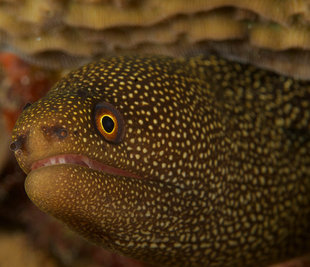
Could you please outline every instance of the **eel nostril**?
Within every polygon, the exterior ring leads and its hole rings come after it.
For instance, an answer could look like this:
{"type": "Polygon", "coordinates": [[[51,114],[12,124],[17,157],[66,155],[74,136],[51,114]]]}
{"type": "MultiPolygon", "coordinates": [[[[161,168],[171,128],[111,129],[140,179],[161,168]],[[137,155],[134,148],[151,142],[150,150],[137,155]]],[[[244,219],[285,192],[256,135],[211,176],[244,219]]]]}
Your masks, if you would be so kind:
{"type": "Polygon", "coordinates": [[[12,142],[9,147],[11,149],[9,150],[15,151],[19,149],[19,145],[18,145],[17,141],[13,142],[12,142]]]}
{"type": "Polygon", "coordinates": [[[23,106],[23,110],[25,110],[33,104],[31,103],[26,103],[24,107],[23,106]]]}
{"type": "Polygon", "coordinates": [[[11,150],[15,152],[16,151],[23,148],[25,141],[25,136],[19,136],[16,141],[12,142],[9,147],[10,149],[11,150]]]}
{"type": "Polygon", "coordinates": [[[66,129],[61,127],[59,128],[60,127],[56,128],[55,127],[54,131],[57,136],[59,139],[63,139],[67,137],[68,133],[66,129]]]}
{"type": "Polygon", "coordinates": [[[61,126],[52,126],[48,127],[46,126],[42,126],[41,128],[46,137],[56,137],[60,140],[61,140],[67,137],[68,133],[67,129],[61,126]]]}

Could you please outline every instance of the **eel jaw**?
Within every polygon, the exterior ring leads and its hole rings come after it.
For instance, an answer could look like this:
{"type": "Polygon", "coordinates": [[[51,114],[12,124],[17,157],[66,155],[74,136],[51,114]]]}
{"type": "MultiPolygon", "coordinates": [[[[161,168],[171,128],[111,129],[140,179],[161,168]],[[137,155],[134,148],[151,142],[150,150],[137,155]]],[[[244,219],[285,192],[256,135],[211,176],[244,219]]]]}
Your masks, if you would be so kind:
{"type": "Polygon", "coordinates": [[[39,168],[41,168],[54,165],[67,164],[71,164],[78,165],[90,168],[99,171],[114,175],[118,175],[127,177],[131,177],[140,179],[141,177],[128,171],[118,168],[113,167],[102,163],[98,161],[91,159],[83,155],[77,154],[60,154],[43,159],[35,161],[31,164],[31,171],[33,171],[39,168]]]}

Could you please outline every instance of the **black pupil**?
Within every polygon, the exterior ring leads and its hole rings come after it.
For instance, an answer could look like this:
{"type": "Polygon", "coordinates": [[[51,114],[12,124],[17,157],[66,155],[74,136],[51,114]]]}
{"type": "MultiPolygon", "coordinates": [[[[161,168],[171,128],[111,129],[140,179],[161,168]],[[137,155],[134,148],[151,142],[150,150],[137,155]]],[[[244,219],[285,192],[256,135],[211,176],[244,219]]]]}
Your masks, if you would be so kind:
{"type": "Polygon", "coordinates": [[[114,121],[108,116],[104,116],[102,119],[102,124],[104,129],[107,133],[111,133],[113,131],[114,127],[114,121]]]}

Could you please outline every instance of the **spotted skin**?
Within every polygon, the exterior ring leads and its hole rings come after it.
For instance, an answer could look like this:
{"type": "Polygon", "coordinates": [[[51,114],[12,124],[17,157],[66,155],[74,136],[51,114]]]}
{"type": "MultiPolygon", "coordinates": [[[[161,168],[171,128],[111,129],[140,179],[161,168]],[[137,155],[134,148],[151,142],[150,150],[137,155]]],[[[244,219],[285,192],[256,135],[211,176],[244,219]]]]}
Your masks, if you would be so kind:
{"type": "Polygon", "coordinates": [[[26,109],[19,118],[13,133],[13,141],[19,141],[15,153],[19,164],[28,175],[25,184],[27,193],[32,201],[41,209],[59,219],[88,239],[111,250],[160,266],[260,266],[300,255],[310,250],[310,83],[300,82],[246,65],[227,61],[213,56],[206,58],[177,59],[161,56],[128,56],[106,58],[78,69],[62,79],[47,95],[26,109]],[[30,166],[34,161],[55,155],[72,153],[82,155],[137,175],[133,177],[110,174],[75,164],[61,164],[39,168],[30,172],[30,166]],[[106,141],[94,124],[94,107],[102,102],[111,104],[124,117],[123,139],[117,143],[106,141]]]}

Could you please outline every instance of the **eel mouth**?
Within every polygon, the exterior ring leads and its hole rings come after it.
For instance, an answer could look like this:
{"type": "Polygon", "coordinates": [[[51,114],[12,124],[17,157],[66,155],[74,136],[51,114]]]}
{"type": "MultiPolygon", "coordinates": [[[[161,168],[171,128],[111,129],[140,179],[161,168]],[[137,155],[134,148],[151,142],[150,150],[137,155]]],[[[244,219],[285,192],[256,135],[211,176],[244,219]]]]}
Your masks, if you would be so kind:
{"type": "Polygon", "coordinates": [[[137,175],[125,170],[107,165],[95,160],[89,158],[83,155],[75,154],[60,154],[62,155],[57,155],[53,156],[33,162],[31,165],[31,171],[35,170],[39,168],[50,166],[64,164],[72,164],[87,167],[91,169],[95,170],[114,175],[125,176],[125,177],[142,178],[137,175]]]}

